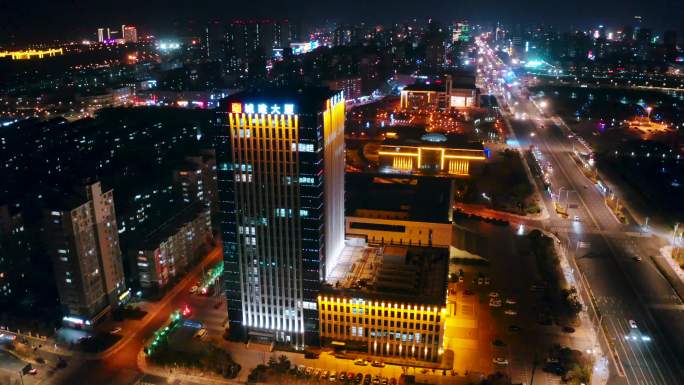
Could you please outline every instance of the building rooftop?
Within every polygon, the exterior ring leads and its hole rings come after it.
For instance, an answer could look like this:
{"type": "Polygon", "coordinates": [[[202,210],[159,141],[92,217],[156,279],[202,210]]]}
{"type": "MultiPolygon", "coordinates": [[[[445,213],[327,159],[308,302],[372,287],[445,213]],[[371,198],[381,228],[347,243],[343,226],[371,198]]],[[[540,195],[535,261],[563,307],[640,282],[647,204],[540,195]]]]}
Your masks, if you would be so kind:
{"type": "Polygon", "coordinates": [[[445,92],[445,88],[444,84],[440,84],[432,83],[429,84],[425,83],[415,83],[405,87],[402,91],[421,91],[430,92],[428,91],[435,92],[445,92]]]}
{"type": "Polygon", "coordinates": [[[373,217],[369,214],[386,211],[403,214],[402,219],[421,222],[448,223],[451,201],[451,181],[443,178],[412,178],[408,176],[400,179],[375,177],[371,175],[357,174],[348,174],[346,187],[347,191],[347,215],[363,217],[373,217]]]}
{"type": "Polygon", "coordinates": [[[424,127],[418,126],[414,127],[406,126],[397,131],[393,131],[391,135],[386,134],[386,138],[381,144],[385,146],[408,146],[435,147],[451,149],[477,150],[484,151],[484,148],[481,142],[469,141],[466,135],[442,133],[426,133],[424,127]]]}
{"type": "Polygon", "coordinates": [[[148,250],[156,249],[160,243],[178,232],[179,228],[195,219],[202,210],[207,210],[207,206],[202,201],[195,201],[165,222],[159,226],[148,232],[143,236],[135,241],[137,248],[148,250]]]}
{"type": "Polygon", "coordinates": [[[327,293],[341,295],[352,298],[356,297],[386,301],[393,301],[423,305],[444,305],[446,296],[448,252],[442,249],[391,246],[377,247],[370,247],[357,240],[349,240],[327,278],[328,285],[324,285],[323,294],[327,293]]]}
{"type": "Polygon", "coordinates": [[[242,91],[232,95],[220,101],[220,108],[224,106],[229,107],[231,102],[248,102],[274,104],[292,103],[296,105],[296,111],[318,111],[324,109],[324,101],[337,94],[341,91],[334,91],[326,87],[320,87],[308,86],[306,87],[270,87],[258,88],[242,91]]]}

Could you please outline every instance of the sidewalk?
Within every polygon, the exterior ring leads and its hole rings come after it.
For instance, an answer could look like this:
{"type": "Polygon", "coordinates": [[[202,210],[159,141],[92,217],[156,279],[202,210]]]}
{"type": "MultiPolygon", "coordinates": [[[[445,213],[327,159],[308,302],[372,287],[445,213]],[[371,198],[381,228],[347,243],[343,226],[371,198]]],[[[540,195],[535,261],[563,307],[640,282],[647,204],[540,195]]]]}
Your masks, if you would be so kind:
{"type": "Polygon", "coordinates": [[[593,364],[591,381],[591,385],[606,385],[610,375],[608,358],[602,350],[597,331],[588,312],[589,307],[585,298],[586,296],[591,303],[591,293],[589,293],[590,288],[585,286],[584,282],[579,278],[575,277],[575,273],[581,275],[579,268],[576,264],[570,265],[570,258],[566,252],[566,248],[562,246],[562,241],[553,234],[542,231],[548,236],[554,239],[554,248],[559,257],[560,265],[567,284],[576,288],[580,294],[578,297],[582,306],[582,310],[579,315],[583,327],[580,329],[586,331],[591,342],[591,346],[587,349],[593,354],[593,364]]]}
{"type": "Polygon", "coordinates": [[[660,248],[660,256],[653,256],[652,259],[659,271],[665,276],[675,292],[684,303],[684,270],[671,258],[672,248],[671,244],[660,248]]]}

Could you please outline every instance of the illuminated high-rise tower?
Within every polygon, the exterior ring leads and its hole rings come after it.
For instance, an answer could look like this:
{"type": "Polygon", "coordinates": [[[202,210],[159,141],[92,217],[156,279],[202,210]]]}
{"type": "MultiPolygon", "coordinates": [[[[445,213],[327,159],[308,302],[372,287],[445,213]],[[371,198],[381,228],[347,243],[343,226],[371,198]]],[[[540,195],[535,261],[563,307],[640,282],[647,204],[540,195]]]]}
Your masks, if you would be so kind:
{"type": "Polygon", "coordinates": [[[333,92],[326,88],[306,88],[302,89],[268,89],[263,91],[239,93],[223,101],[216,114],[219,131],[217,138],[218,184],[222,215],[221,221],[225,268],[225,280],[231,336],[235,337],[289,343],[298,348],[318,342],[318,327],[317,294],[332,260],[340,254],[344,241],[344,100],[342,92],[333,92]]]}

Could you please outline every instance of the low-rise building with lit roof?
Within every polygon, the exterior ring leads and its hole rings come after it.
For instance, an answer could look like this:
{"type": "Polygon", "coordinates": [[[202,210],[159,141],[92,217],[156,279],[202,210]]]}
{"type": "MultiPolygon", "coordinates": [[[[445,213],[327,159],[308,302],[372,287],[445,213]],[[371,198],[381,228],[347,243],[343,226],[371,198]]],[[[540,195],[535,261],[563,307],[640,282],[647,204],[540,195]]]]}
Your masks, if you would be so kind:
{"type": "Polygon", "coordinates": [[[440,361],[443,350],[444,324],[447,315],[446,302],[446,281],[448,269],[448,252],[444,249],[392,246],[368,247],[364,241],[359,239],[350,239],[337,264],[329,275],[318,298],[321,344],[381,357],[388,361],[408,359],[435,362],[440,361]]]}
{"type": "Polygon", "coordinates": [[[482,143],[465,141],[462,136],[438,133],[426,133],[419,136],[409,134],[409,130],[403,130],[399,133],[389,136],[380,146],[378,150],[378,164],[380,173],[401,174],[428,175],[455,177],[466,177],[471,175],[471,166],[486,162],[486,151],[482,143]]]}

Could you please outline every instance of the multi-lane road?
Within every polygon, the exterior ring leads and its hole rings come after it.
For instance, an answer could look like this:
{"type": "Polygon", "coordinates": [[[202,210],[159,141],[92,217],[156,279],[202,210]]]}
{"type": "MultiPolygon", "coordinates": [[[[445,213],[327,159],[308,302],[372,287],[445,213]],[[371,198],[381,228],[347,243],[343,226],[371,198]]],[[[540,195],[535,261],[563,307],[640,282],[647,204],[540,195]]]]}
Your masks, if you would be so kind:
{"type": "MultiPolygon", "coordinates": [[[[562,187],[570,208],[567,218],[556,215],[550,194],[545,194],[545,203],[551,216],[541,224],[547,229],[556,232],[565,243],[589,286],[589,291],[600,316],[600,326],[610,347],[613,363],[610,384],[647,385],[675,385],[684,384],[681,355],[684,351],[684,306],[668,281],[657,268],[652,259],[657,253],[662,241],[643,233],[639,227],[620,224],[605,203],[602,194],[583,173],[572,158],[573,144],[566,127],[555,125],[554,120],[546,118],[537,105],[529,101],[516,85],[504,89],[499,99],[527,116],[524,121],[508,120],[521,148],[533,144],[538,147],[552,166],[551,188],[557,193],[562,187]]],[[[508,69],[483,46],[483,61],[480,67],[482,76],[497,76],[508,69]]],[[[491,87],[496,94],[502,88],[491,87]]],[[[485,82],[492,85],[497,82],[485,82]]]]}

